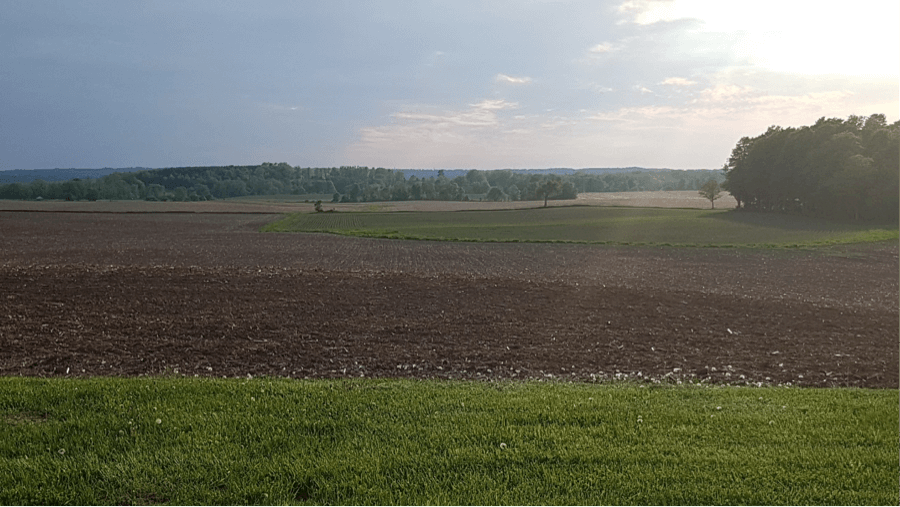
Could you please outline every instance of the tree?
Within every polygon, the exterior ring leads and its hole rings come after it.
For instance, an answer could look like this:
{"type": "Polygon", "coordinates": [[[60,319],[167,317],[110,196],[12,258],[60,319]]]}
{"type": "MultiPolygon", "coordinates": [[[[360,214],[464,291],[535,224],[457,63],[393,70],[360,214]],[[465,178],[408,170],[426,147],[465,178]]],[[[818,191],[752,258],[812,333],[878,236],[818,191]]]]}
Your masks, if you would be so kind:
{"type": "Polygon", "coordinates": [[[521,195],[519,188],[514,184],[512,184],[507,188],[506,193],[509,196],[510,200],[519,200],[521,195]]]}
{"type": "Polygon", "coordinates": [[[508,198],[499,187],[493,187],[487,192],[486,199],[489,201],[504,201],[508,198]]]}
{"type": "Polygon", "coordinates": [[[537,187],[537,195],[543,196],[544,202],[544,207],[548,207],[548,202],[549,196],[558,192],[559,192],[562,186],[559,180],[554,178],[549,178],[537,187]]]}
{"type": "Polygon", "coordinates": [[[900,200],[900,172],[896,169],[900,163],[900,122],[888,125],[883,114],[867,117],[851,116],[846,120],[821,118],[814,125],[796,128],[771,127],[763,134],[754,138],[741,138],[724,169],[726,179],[722,187],[736,199],[739,208],[781,212],[801,213],[816,216],[860,220],[898,220],[897,205],[900,200]]]}
{"type": "Polygon", "coordinates": [[[173,192],[174,200],[179,201],[185,201],[189,200],[189,194],[186,188],[182,186],[177,186],[173,192]]]}
{"type": "Polygon", "coordinates": [[[721,197],[722,192],[721,187],[715,179],[711,179],[703,185],[699,191],[699,194],[706,199],[710,200],[713,210],[714,208],[714,201],[721,197]]]}

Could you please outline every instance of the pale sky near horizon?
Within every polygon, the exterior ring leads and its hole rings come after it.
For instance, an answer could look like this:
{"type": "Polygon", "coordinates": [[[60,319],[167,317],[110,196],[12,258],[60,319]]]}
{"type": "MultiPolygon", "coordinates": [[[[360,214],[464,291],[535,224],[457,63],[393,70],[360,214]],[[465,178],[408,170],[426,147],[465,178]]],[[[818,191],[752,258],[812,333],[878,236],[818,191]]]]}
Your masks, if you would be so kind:
{"type": "Polygon", "coordinates": [[[4,0],[0,13],[0,169],[200,166],[277,162],[316,167],[351,165],[394,168],[434,168],[663,167],[679,169],[718,169],[741,137],[759,135],[770,125],[807,126],[820,118],[883,113],[892,124],[900,114],[900,1],[858,0],[854,2],[677,0],[358,1],[222,0],[73,1],[4,0]]]}

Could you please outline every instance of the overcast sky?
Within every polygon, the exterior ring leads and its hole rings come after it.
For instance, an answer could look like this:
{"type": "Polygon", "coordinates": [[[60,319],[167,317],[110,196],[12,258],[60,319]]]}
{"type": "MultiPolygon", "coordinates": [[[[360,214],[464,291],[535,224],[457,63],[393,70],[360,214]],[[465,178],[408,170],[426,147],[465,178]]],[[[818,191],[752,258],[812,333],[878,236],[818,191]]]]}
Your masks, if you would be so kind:
{"type": "Polygon", "coordinates": [[[897,0],[838,2],[781,0],[745,2],[690,0],[351,1],[123,0],[3,0],[0,14],[0,169],[196,166],[285,162],[297,166],[365,165],[392,168],[475,168],[618,167],[721,168],[739,138],[761,134],[769,125],[794,126],[813,124],[818,118],[883,113],[893,123],[900,113],[900,4],[897,0]]]}

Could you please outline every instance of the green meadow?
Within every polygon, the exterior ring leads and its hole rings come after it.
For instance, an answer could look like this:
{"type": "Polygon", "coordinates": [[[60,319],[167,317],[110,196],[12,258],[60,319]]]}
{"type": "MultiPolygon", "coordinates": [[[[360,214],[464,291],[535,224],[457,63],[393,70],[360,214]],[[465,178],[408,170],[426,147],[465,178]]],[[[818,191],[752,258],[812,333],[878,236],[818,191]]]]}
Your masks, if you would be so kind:
{"type": "Polygon", "coordinates": [[[576,206],[482,211],[427,212],[407,212],[295,213],[266,226],[261,230],[271,232],[322,232],[353,236],[407,239],[496,242],[563,242],[632,245],[668,245],[718,247],[741,246],[766,247],[799,247],[898,239],[898,229],[893,226],[835,222],[798,216],[713,210],[576,206]]]}
{"type": "Polygon", "coordinates": [[[816,389],[654,385],[358,380],[211,379],[167,377],[66,379],[0,378],[0,503],[5,504],[813,504],[898,504],[898,390],[816,389]]]}

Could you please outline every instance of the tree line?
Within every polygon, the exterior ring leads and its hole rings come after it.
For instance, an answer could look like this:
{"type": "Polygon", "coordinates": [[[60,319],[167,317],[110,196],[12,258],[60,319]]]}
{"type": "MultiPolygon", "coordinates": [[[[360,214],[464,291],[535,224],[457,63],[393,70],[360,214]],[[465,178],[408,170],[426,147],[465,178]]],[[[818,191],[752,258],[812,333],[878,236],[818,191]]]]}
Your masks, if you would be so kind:
{"type": "Polygon", "coordinates": [[[264,163],[257,166],[182,167],[115,173],[95,179],[75,179],[59,182],[36,180],[27,183],[17,182],[0,186],[0,199],[121,200],[145,200],[198,201],[254,195],[303,195],[330,196],[332,202],[356,202],[422,200],[482,200],[499,201],[575,199],[579,192],[606,192],[672,190],[696,190],[711,177],[725,179],[716,171],[642,170],[604,173],[574,171],[568,174],[506,170],[468,170],[450,179],[440,170],[432,177],[405,176],[403,171],[353,166],[330,168],[293,167],[285,163],[264,163]]]}
{"type": "Polygon", "coordinates": [[[766,132],[756,137],[743,137],[736,145],[723,169],[726,178],[723,186],[737,201],[739,209],[796,213],[835,219],[886,221],[897,222],[900,201],[900,121],[888,125],[883,114],[868,116],[850,116],[845,120],[837,118],[821,118],[814,125],[795,128],[770,127],[766,132]]]}

